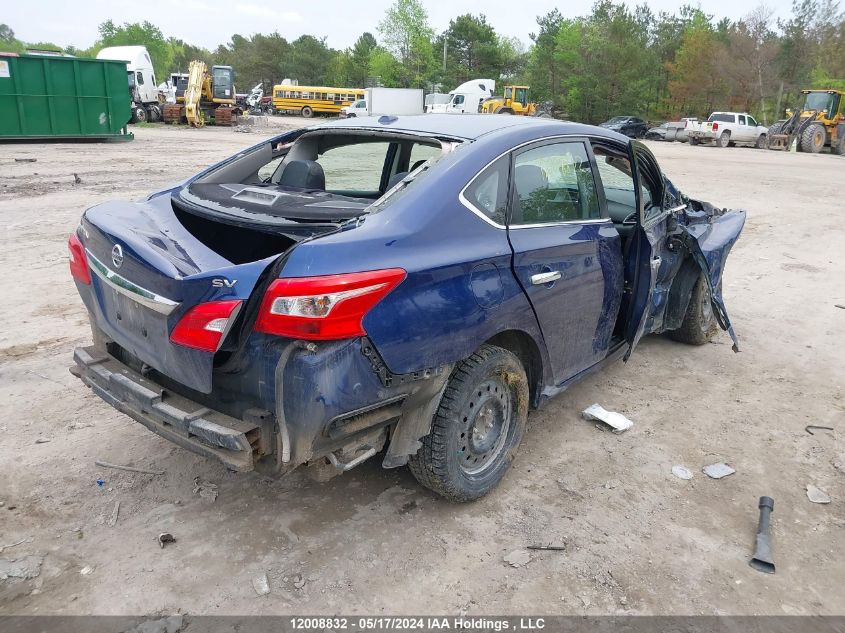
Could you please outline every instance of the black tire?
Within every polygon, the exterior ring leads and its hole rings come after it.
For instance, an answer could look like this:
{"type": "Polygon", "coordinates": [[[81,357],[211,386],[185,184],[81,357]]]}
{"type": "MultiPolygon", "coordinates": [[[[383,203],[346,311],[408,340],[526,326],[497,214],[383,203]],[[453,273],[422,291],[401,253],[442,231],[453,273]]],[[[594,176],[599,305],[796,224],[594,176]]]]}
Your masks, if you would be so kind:
{"type": "Polygon", "coordinates": [[[807,127],[801,135],[800,144],[800,151],[810,153],[818,153],[823,149],[826,139],[826,133],[824,128],[821,124],[813,123],[807,127]]]}
{"type": "Polygon", "coordinates": [[[709,286],[702,272],[693,288],[684,318],[680,328],[669,332],[669,336],[677,341],[692,345],[702,345],[708,342],[717,331],[718,325],[711,304],[709,286]]]}
{"type": "Polygon", "coordinates": [[[833,154],[838,155],[845,155],[845,129],[840,129],[836,141],[831,141],[831,150],[833,154]]]}
{"type": "Polygon", "coordinates": [[[700,142],[698,138],[690,136],[689,139],[689,144],[695,146],[699,145],[700,142]]]}
{"type": "Polygon", "coordinates": [[[453,370],[434,417],[430,433],[422,439],[422,447],[409,460],[409,469],[421,484],[451,501],[464,502],[476,499],[490,492],[501,480],[515,457],[526,427],[529,392],[525,370],[515,355],[505,349],[485,344],[453,370]]]}
{"type": "Polygon", "coordinates": [[[147,121],[147,114],[146,109],[142,106],[137,106],[133,108],[132,112],[131,123],[142,123],[147,121]]]}
{"type": "Polygon", "coordinates": [[[729,131],[723,131],[720,135],[716,140],[717,146],[721,148],[727,148],[730,144],[730,140],[731,136],[729,131]]]}
{"type": "Polygon", "coordinates": [[[311,118],[314,116],[314,112],[312,108],[308,106],[306,106],[301,109],[301,115],[305,118],[311,118]]]}
{"type": "Polygon", "coordinates": [[[768,145],[767,139],[767,135],[765,133],[760,135],[757,139],[755,143],[755,148],[760,149],[766,149],[768,145]]]}

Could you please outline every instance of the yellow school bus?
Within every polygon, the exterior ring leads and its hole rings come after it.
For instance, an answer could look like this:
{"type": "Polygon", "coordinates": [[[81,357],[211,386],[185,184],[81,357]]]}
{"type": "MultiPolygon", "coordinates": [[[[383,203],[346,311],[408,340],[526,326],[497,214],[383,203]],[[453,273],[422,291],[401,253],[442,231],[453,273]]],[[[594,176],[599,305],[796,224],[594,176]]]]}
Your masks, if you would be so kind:
{"type": "Polygon", "coordinates": [[[357,100],[364,98],[365,93],[364,89],[286,85],[274,85],[272,103],[275,111],[286,111],[293,114],[300,114],[308,119],[318,113],[324,113],[339,114],[342,107],[349,105],[357,100]]]}

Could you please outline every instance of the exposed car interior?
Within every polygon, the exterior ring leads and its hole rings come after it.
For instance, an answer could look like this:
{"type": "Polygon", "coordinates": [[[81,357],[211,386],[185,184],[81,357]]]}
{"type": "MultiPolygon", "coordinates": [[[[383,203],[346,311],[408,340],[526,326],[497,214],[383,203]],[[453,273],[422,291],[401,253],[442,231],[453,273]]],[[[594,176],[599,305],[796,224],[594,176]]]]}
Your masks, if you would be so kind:
{"type": "Polygon", "coordinates": [[[185,202],[207,207],[209,202],[215,211],[246,219],[245,214],[268,216],[303,222],[336,222],[360,215],[375,201],[413,172],[452,149],[453,145],[448,140],[397,133],[388,134],[359,131],[321,131],[307,132],[291,143],[269,143],[201,177],[179,194],[185,202]]]}

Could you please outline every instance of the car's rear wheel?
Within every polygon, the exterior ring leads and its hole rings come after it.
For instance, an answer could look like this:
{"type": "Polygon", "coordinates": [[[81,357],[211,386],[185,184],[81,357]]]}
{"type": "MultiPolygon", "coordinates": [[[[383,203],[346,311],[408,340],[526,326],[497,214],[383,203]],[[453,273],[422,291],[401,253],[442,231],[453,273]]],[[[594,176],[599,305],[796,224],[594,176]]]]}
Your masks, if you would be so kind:
{"type": "Polygon", "coordinates": [[[308,106],[304,106],[301,111],[301,115],[306,118],[312,118],[314,113],[312,108],[308,106]]]}
{"type": "Polygon", "coordinates": [[[526,427],[529,391],[525,370],[517,357],[507,350],[491,345],[483,345],[467,359],[458,364],[451,375],[433,420],[431,431],[422,441],[422,447],[409,461],[410,470],[420,483],[451,501],[462,502],[476,499],[488,493],[499,483],[514,459],[526,427]]]}
{"type": "Polygon", "coordinates": [[[700,140],[696,137],[689,137],[689,141],[690,145],[695,145],[693,146],[699,145],[700,140]]]}
{"type": "Polygon", "coordinates": [[[703,273],[701,273],[693,288],[681,328],[669,332],[669,336],[677,341],[693,345],[702,345],[708,342],[716,332],[718,325],[713,310],[709,285],[703,273]]]}
{"type": "Polygon", "coordinates": [[[730,132],[725,131],[721,133],[717,140],[717,145],[721,148],[725,148],[729,146],[731,137],[730,132]]]}

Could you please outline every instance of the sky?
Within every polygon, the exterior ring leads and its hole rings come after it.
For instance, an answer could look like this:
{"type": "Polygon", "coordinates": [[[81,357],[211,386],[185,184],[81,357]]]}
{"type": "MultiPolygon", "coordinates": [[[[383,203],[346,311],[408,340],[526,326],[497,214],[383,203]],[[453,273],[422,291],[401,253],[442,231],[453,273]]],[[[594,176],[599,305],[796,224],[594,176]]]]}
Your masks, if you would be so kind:
{"type": "MultiPolygon", "coordinates": [[[[341,49],[352,45],[361,33],[368,30],[378,37],[376,27],[393,0],[313,0],[309,2],[282,0],[42,0],[17,1],[5,0],[0,19],[14,30],[18,39],[31,42],[52,42],[61,46],[89,47],[96,39],[98,24],[110,18],[117,24],[147,20],[159,26],[166,37],[173,37],[211,49],[228,41],[233,33],[247,35],[277,31],[290,41],[305,33],[326,38],[329,47],[341,49]]],[[[484,13],[499,34],[516,37],[529,45],[529,33],[536,31],[536,17],[546,13],[556,6],[555,0],[422,0],[428,11],[430,24],[438,34],[446,29],[451,18],[466,13],[484,13]]],[[[758,0],[686,0],[691,4],[697,4],[707,13],[736,20],[742,17],[758,4],[758,0]]],[[[557,5],[566,18],[588,14],[594,0],[571,0],[563,5],[557,5]]],[[[791,0],[765,0],[765,4],[774,11],[775,17],[785,18],[790,14],[791,0]]],[[[674,12],[685,0],[647,0],[655,14],[664,10],[674,12]]]]}

